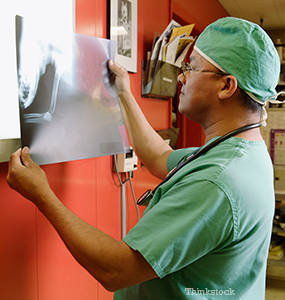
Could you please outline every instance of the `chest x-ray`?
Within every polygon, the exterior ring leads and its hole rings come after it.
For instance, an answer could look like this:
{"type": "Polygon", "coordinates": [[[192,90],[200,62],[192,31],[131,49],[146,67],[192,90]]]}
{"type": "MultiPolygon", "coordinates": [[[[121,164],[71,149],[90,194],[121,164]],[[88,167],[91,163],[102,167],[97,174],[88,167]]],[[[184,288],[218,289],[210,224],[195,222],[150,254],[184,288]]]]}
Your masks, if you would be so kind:
{"type": "Polygon", "coordinates": [[[46,38],[43,32],[38,32],[23,18],[16,16],[16,33],[18,84],[22,146],[29,146],[33,160],[39,164],[45,164],[122,153],[128,151],[129,145],[116,91],[107,68],[107,60],[114,59],[116,46],[113,41],[76,34],[53,41],[52,37],[46,38]]]}

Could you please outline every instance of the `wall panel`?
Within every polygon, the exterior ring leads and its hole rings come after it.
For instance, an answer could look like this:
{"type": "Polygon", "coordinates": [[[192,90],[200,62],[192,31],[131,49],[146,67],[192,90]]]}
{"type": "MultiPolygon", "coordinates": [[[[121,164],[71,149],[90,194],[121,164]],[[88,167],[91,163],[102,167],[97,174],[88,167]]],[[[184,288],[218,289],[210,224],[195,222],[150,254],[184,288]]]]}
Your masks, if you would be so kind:
{"type": "Polygon", "coordinates": [[[0,299],[11,300],[18,299],[33,300],[37,299],[37,265],[36,212],[36,208],[30,203],[9,188],[5,180],[7,173],[8,163],[1,163],[0,166],[0,299]]]}
{"type": "MultiPolygon", "coordinates": [[[[52,299],[56,300],[67,299],[87,299],[98,292],[98,284],[87,271],[79,265],[68,251],[64,244],[54,229],[41,213],[37,212],[38,275],[39,296],[41,300],[47,300],[52,299]]],[[[51,186],[55,193],[68,208],[88,223],[97,226],[96,213],[96,178],[95,173],[96,163],[96,159],[88,159],[43,166],[49,180],[51,186]]]]}

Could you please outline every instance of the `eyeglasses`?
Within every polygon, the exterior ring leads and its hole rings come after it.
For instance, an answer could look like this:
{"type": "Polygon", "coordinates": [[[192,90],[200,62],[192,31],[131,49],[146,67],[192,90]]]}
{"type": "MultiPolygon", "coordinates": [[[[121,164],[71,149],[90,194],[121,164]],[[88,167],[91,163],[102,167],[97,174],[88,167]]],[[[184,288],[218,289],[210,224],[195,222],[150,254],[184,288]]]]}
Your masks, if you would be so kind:
{"type": "Polygon", "coordinates": [[[203,70],[197,70],[193,69],[193,68],[188,62],[186,63],[185,64],[182,60],[181,65],[181,67],[184,78],[188,72],[194,72],[211,73],[221,75],[229,75],[226,73],[222,72],[218,72],[203,70]]]}

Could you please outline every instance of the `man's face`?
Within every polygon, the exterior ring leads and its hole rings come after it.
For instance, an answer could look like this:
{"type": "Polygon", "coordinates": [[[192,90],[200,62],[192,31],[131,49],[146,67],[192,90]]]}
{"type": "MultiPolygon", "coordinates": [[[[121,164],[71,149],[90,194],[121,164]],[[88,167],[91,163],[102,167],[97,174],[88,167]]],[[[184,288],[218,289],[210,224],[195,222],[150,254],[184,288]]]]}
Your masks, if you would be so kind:
{"type": "Polygon", "coordinates": [[[214,102],[218,100],[217,94],[221,83],[219,82],[222,78],[222,76],[213,73],[217,72],[221,72],[218,69],[202,57],[197,51],[193,50],[190,57],[190,63],[191,71],[186,72],[184,77],[181,73],[178,78],[179,82],[182,83],[181,93],[179,97],[179,106],[178,108],[181,113],[190,119],[201,124],[207,119],[211,116],[212,109],[214,102]]]}

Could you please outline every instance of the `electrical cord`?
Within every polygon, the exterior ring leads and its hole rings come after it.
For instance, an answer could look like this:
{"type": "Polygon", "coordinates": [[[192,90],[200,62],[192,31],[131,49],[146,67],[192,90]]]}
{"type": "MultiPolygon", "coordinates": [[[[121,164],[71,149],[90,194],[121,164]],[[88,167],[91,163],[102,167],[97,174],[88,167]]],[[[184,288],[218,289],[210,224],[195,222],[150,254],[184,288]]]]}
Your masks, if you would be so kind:
{"type": "Polygon", "coordinates": [[[112,155],[114,156],[114,162],[117,175],[119,181],[122,187],[123,186],[129,181],[130,183],[131,191],[132,191],[132,195],[135,205],[136,208],[138,221],[140,220],[140,215],[139,210],[136,199],[133,187],[132,181],[133,175],[133,171],[128,172],[129,176],[130,177],[126,178],[126,174],[124,171],[123,173],[125,177],[125,179],[126,180],[122,181],[120,176],[119,173],[117,163],[116,155],[112,155]]]}
{"type": "Polygon", "coordinates": [[[136,208],[138,221],[140,220],[140,215],[139,210],[136,199],[134,192],[132,181],[131,179],[133,178],[133,171],[130,171],[129,174],[129,180],[130,184],[133,197],[134,203],[136,208]]]}
{"type": "Polygon", "coordinates": [[[125,173],[123,173],[125,177],[125,181],[123,183],[119,174],[117,163],[116,155],[113,155],[114,159],[115,168],[116,170],[117,176],[121,185],[124,186],[129,179],[127,179],[125,173]]]}

